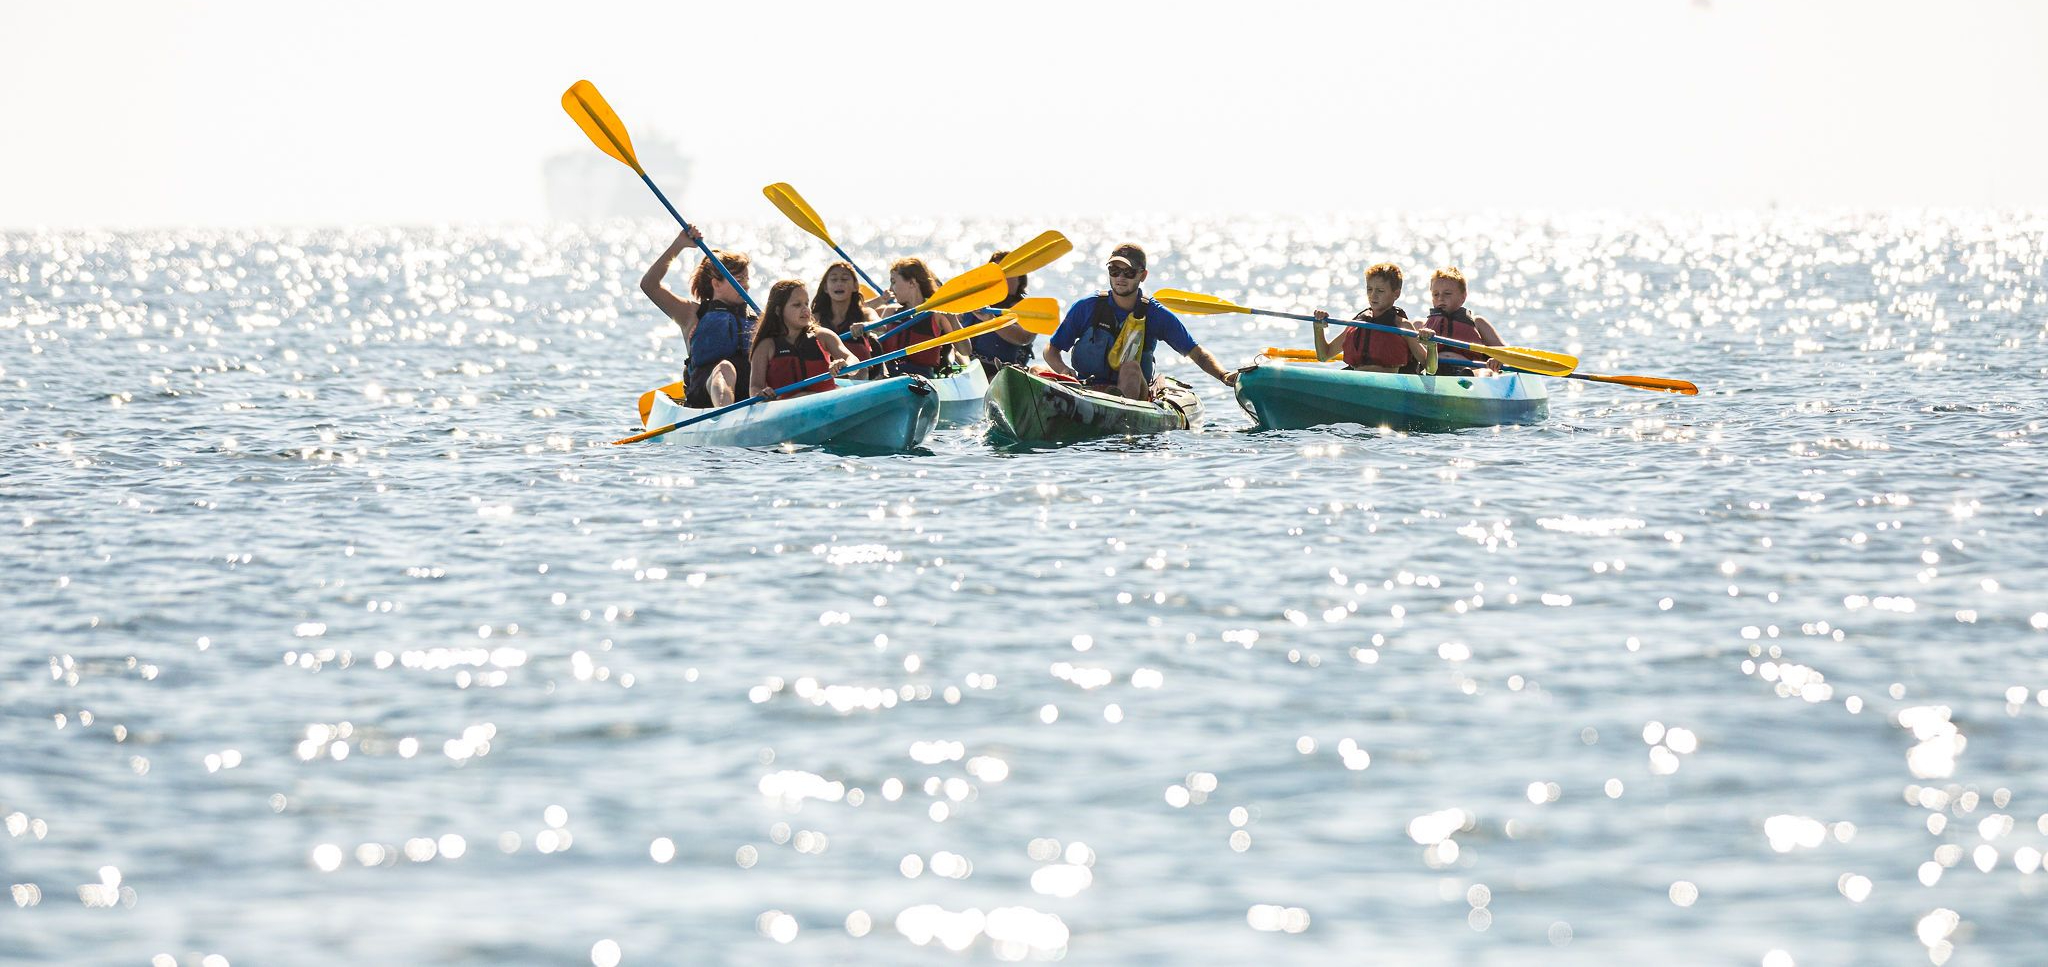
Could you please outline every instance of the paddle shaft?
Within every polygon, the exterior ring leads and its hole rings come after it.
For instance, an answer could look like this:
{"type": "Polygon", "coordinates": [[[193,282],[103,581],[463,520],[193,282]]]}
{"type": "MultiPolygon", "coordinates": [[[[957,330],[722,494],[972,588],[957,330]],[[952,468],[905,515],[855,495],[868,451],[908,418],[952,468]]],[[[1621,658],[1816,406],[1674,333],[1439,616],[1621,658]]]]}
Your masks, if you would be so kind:
{"type": "Polygon", "coordinates": [[[867,286],[878,293],[886,291],[874,282],[844,249],[835,242],[828,241],[828,243],[839,257],[852,267],[854,271],[867,286]]]}
{"type": "MultiPolygon", "coordinates": [[[[588,136],[602,135],[604,141],[597,146],[616,159],[628,165],[643,181],[686,233],[691,230],[688,223],[640,165],[623,131],[623,126],[602,97],[588,81],[579,81],[565,93],[563,105],[567,109],[569,100],[573,99],[582,112],[581,117],[573,110],[569,112],[588,136]]],[[[697,246],[747,304],[758,314],[760,310],[744,289],[701,239],[696,239],[697,246]]]]}
{"type": "Polygon", "coordinates": [[[929,314],[929,310],[922,312],[914,308],[904,310],[867,325],[874,327],[882,325],[907,314],[911,317],[876,337],[878,343],[895,335],[916,322],[924,315],[929,314]]]}
{"type": "Polygon", "coordinates": [[[922,317],[929,314],[929,312],[919,312],[911,308],[877,321],[873,325],[877,326],[909,313],[909,318],[885,332],[876,338],[879,343],[893,336],[917,322],[922,317]]]}
{"type": "MultiPolygon", "coordinates": [[[[918,344],[872,357],[841,369],[837,374],[828,371],[773,390],[778,397],[786,393],[804,388],[852,371],[893,361],[930,346],[918,344]]],[[[755,395],[682,421],[616,441],[620,444],[642,441],[765,401],[763,397],[755,395]]],[[[950,342],[1009,324],[1011,320],[1003,316],[977,325],[942,335],[926,343],[950,342]]]]}
{"type": "MultiPolygon", "coordinates": [[[[694,240],[696,245],[707,259],[724,279],[741,297],[756,314],[760,314],[760,308],[707,244],[699,237],[694,240]]],[[[688,223],[648,175],[643,171],[636,169],[643,181],[686,232],[692,231],[688,223]]]]}
{"type": "MultiPolygon", "coordinates": [[[[907,313],[911,313],[911,318],[897,325],[876,338],[878,343],[891,337],[915,323],[924,315],[930,314],[926,312],[921,313],[913,309],[893,314],[870,325],[878,326],[907,313]]],[[[1002,309],[995,309],[1000,313],[1002,309]]]]}
{"type": "Polygon", "coordinates": [[[1247,307],[1245,311],[1256,314],[1314,322],[1321,322],[1384,332],[1414,338],[1427,338],[1438,344],[1465,351],[1484,353],[1489,347],[1437,334],[1427,329],[1411,331],[1392,326],[1353,320],[1342,320],[1334,318],[1319,320],[1314,315],[1291,313],[1247,307]]]}
{"type": "MultiPolygon", "coordinates": [[[[1468,369],[1475,370],[1488,368],[1486,362],[1474,361],[1444,357],[1439,357],[1439,366],[1447,364],[1468,369]]],[[[1537,375],[1548,375],[1529,370],[1503,364],[1503,370],[1510,372],[1537,375]]],[[[1593,380],[1597,378],[1586,374],[1572,373],[1562,377],[1586,380],[1593,380]]]]}
{"type": "MultiPolygon", "coordinates": [[[[1633,388],[1669,392],[1684,395],[1697,395],[1697,388],[1689,382],[1658,377],[1635,377],[1588,374],[1573,372],[1562,377],[1567,378],[1628,386],[1633,388]]],[[[1446,363],[1472,369],[1485,368],[1486,363],[1440,357],[1440,365],[1446,363]]],[[[1503,366],[1507,371],[1537,375],[1550,375],[1512,366],[1503,366]]]]}

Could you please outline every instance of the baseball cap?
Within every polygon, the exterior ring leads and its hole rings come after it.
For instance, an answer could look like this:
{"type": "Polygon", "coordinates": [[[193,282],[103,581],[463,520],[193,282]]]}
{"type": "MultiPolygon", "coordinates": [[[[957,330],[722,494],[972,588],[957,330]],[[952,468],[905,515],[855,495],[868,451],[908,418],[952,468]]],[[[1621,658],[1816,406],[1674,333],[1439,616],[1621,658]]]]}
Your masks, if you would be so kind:
{"type": "Polygon", "coordinates": [[[1120,262],[1139,271],[1144,271],[1146,267],[1146,255],[1142,248],[1135,244],[1125,242],[1114,249],[1108,264],[1114,265],[1120,262]]]}

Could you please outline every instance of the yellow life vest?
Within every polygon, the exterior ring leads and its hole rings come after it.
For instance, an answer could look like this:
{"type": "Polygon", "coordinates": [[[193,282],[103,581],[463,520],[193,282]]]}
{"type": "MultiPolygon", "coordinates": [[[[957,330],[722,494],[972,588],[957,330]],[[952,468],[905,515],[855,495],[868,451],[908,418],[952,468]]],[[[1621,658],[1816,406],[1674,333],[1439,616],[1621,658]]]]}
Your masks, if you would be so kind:
{"type": "Polygon", "coordinates": [[[1145,302],[1142,296],[1125,319],[1107,355],[1107,364],[1112,371],[1120,371],[1122,364],[1139,360],[1143,356],[1146,340],[1145,302]]]}

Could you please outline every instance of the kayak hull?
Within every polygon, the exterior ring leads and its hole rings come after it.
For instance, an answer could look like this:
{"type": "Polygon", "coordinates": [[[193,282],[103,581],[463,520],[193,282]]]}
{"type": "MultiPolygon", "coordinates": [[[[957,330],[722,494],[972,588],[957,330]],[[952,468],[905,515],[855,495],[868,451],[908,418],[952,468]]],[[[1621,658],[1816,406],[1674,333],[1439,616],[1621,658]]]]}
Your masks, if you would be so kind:
{"type": "MultiPolygon", "coordinates": [[[[940,402],[932,384],[918,377],[907,376],[875,381],[847,381],[832,391],[755,404],[655,438],[674,444],[749,447],[816,446],[860,452],[897,453],[921,446],[936,424],[940,402]]],[[[664,394],[658,394],[645,425],[652,429],[708,412],[683,408],[664,394]]]]}
{"type": "Polygon", "coordinates": [[[1441,431],[1490,426],[1534,424],[1547,420],[1548,394],[1539,376],[1515,373],[1491,377],[1439,375],[1434,376],[1360,372],[1332,366],[1269,360],[1240,374],[1236,397],[1260,429],[1296,429],[1335,424],[1355,424],[1407,431],[1441,431]]]}
{"type": "Polygon", "coordinates": [[[938,418],[941,425],[960,425],[978,422],[986,418],[986,400],[990,386],[988,375],[978,361],[970,360],[959,372],[931,379],[939,404],[938,418]]]}
{"type": "Polygon", "coordinates": [[[1005,366],[996,373],[988,392],[988,414],[997,438],[1027,445],[1060,445],[1108,437],[1143,435],[1191,428],[1200,418],[1201,402],[1184,383],[1168,379],[1157,403],[1147,403],[1087,389],[1073,383],[1059,381],[1016,366],[1005,366]]]}

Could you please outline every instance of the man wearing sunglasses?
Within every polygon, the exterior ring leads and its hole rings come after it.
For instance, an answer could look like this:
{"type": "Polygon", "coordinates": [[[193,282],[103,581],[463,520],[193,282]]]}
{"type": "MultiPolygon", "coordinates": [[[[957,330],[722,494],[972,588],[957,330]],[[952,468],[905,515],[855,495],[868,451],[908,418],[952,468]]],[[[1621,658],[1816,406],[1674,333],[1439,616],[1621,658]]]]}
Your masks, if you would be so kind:
{"type": "Polygon", "coordinates": [[[1159,303],[1143,295],[1140,286],[1147,276],[1145,253],[1138,245],[1126,243],[1115,247],[1108,262],[1109,289],[1073,303],[1045,351],[1044,358],[1054,372],[1079,379],[1094,388],[1112,389],[1128,399],[1152,399],[1156,344],[1163,341],[1227,386],[1235,386],[1236,374],[1226,371],[1208,351],[1198,346],[1178,317],[1159,303]],[[1072,351],[1071,366],[1065,357],[1072,351]]]}

